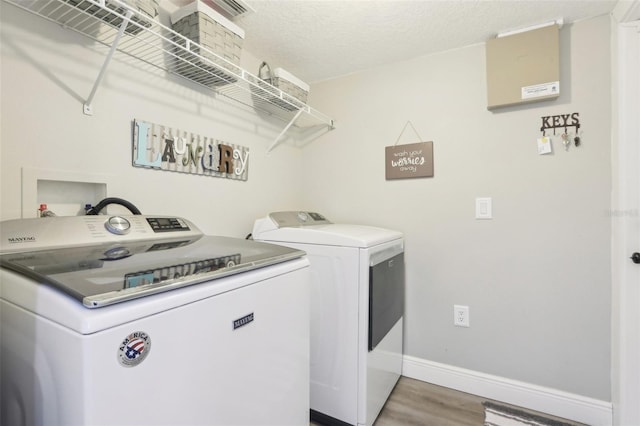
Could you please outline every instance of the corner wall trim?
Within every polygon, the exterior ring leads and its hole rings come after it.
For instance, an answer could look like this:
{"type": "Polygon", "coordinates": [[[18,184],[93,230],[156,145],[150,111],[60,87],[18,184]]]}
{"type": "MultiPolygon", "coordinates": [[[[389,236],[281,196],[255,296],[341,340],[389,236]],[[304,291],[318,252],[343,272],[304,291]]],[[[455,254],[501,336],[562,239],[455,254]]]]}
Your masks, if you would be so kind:
{"type": "Polygon", "coordinates": [[[403,359],[403,368],[402,375],[411,378],[491,399],[560,417],[592,425],[603,426],[612,426],[613,410],[612,403],[554,389],[470,370],[405,355],[403,359]]]}

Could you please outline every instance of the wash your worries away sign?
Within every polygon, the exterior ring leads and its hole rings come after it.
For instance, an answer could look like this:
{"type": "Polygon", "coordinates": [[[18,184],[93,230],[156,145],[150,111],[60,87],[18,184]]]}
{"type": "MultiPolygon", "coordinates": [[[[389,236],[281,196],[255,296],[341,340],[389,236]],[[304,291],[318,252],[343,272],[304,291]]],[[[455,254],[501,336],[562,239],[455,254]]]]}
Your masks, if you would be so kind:
{"type": "Polygon", "coordinates": [[[387,180],[421,177],[434,177],[433,166],[433,142],[420,142],[418,143],[395,146],[389,146],[385,148],[385,174],[387,180]]]}
{"type": "Polygon", "coordinates": [[[135,119],[133,129],[133,166],[161,170],[247,181],[248,174],[249,148],[227,143],[210,137],[199,135],[179,129],[135,119]]]}
{"type": "Polygon", "coordinates": [[[385,147],[385,180],[414,178],[421,177],[434,177],[433,154],[433,141],[398,145],[398,143],[409,126],[412,129],[420,142],[422,139],[411,122],[407,121],[394,145],[385,147]]]}

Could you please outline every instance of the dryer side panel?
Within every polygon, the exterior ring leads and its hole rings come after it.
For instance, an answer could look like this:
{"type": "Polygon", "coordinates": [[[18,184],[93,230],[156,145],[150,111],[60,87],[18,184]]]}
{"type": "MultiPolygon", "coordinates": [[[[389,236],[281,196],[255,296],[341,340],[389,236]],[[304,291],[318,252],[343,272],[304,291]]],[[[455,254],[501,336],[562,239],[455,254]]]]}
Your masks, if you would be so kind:
{"type": "Polygon", "coordinates": [[[305,251],[311,266],[311,409],[320,413],[353,425],[357,424],[358,401],[359,359],[359,318],[364,308],[358,305],[360,287],[359,248],[297,243],[286,243],[281,244],[305,251]]]}

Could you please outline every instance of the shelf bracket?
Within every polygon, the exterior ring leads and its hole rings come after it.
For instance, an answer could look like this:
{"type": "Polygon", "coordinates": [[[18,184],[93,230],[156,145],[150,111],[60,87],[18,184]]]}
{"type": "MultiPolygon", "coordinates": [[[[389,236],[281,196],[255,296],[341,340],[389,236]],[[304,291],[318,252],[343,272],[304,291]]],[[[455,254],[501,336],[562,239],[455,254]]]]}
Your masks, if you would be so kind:
{"type": "Polygon", "coordinates": [[[303,147],[307,145],[316,139],[334,129],[335,127],[332,122],[332,125],[322,126],[318,126],[309,129],[305,131],[303,135],[304,139],[298,141],[297,144],[298,147],[303,147]]]}
{"type": "Polygon", "coordinates": [[[127,10],[125,17],[113,42],[107,56],[97,77],[91,92],[83,106],[83,112],[87,115],[93,115],[92,103],[98,88],[103,80],[107,68],[118,46],[119,42],[123,35],[127,26],[128,25],[133,14],[133,11],[127,10]]]}
{"type": "Polygon", "coordinates": [[[271,152],[271,151],[274,147],[278,145],[279,142],[283,136],[289,129],[299,117],[302,113],[304,109],[300,109],[295,115],[292,119],[276,138],[268,148],[267,153],[271,152]]]}

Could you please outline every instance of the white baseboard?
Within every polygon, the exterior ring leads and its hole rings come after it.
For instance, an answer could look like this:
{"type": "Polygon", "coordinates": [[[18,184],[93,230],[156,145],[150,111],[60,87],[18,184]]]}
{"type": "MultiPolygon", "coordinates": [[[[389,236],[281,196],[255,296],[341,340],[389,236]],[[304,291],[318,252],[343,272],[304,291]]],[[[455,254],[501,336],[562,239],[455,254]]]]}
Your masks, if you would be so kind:
{"type": "Polygon", "coordinates": [[[403,376],[423,381],[510,404],[595,426],[611,426],[613,421],[613,410],[612,403],[558,390],[496,376],[404,355],[403,360],[403,376]]]}

